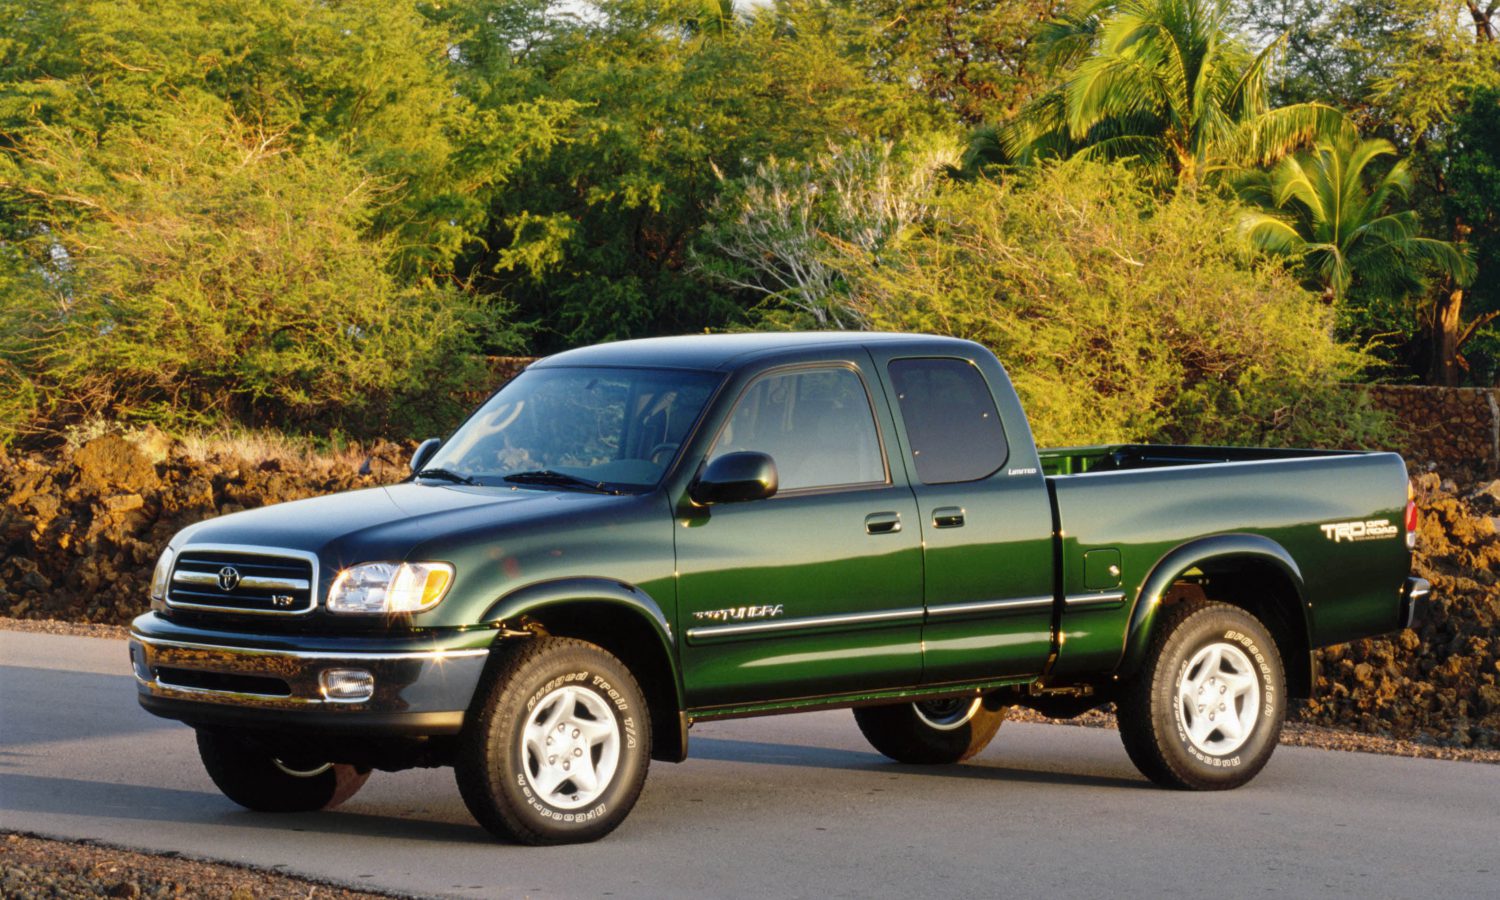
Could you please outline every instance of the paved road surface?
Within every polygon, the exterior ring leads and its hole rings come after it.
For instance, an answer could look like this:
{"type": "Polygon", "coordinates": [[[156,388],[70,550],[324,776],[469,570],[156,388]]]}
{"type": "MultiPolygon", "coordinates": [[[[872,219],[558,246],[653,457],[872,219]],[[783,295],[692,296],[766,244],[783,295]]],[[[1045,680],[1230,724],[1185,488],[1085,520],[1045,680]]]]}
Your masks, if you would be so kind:
{"type": "Polygon", "coordinates": [[[1103,897],[1156,895],[1234,897],[1500,897],[1500,767],[1282,747],[1258,779],[1235,793],[1189,794],[1154,789],[1133,771],[1113,731],[1010,723],[974,762],[954,768],[906,768],[887,763],[864,744],[847,710],[695,727],[689,763],[655,765],[636,811],[613,836],[587,847],[532,849],[494,843],[469,819],[447,769],[375,774],[361,793],[334,813],[280,816],[246,812],[219,795],[199,765],[189,728],[151,717],[137,707],[122,641],[0,632],[0,827],[255,864],[347,883],[426,895],[524,897],[1103,897]]]}

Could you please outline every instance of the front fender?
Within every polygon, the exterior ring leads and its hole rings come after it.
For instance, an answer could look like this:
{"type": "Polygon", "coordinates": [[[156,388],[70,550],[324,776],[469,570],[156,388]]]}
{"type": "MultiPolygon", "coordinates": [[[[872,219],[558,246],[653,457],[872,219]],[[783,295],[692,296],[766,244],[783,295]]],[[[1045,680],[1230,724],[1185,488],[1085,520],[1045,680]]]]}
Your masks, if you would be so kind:
{"type": "MultiPolygon", "coordinates": [[[[675,655],[675,643],[671,624],[655,599],[639,588],[613,579],[590,577],[570,577],[531,584],[508,593],[492,604],[481,619],[483,624],[512,629],[523,629],[528,618],[545,620],[549,611],[562,612],[569,606],[603,606],[641,623],[655,636],[655,647],[626,646],[614,649],[617,655],[626,656],[626,650],[649,655],[647,661],[669,686],[670,695],[658,697],[673,704],[670,716],[665,716],[657,721],[659,733],[664,735],[671,729],[679,732],[676,740],[668,743],[679,745],[679,759],[685,757],[686,731],[682,716],[684,697],[675,655]]],[[[601,635],[600,644],[609,644],[601,635]]],[[[625,636],[617,633],[616,640],[625,636]]]]}
{"type": "Polygon", "coordinates": [[[1308,626],[1304,579],[1296,562],[1283,546],[1268,538],[1253,534],[1221,534],[1194,540],[1174,548],[1158,561],[1142,584],[1128,622],[1125,647],[1118,672],[1123,678],[1137,672],[1144,662],[1163,597],[1175,581],[1189,570],[1229,559],[1248,559],[1270,564],[1281,572],[1294,588],[1300,617],[1305,634],[1308,626]]]}

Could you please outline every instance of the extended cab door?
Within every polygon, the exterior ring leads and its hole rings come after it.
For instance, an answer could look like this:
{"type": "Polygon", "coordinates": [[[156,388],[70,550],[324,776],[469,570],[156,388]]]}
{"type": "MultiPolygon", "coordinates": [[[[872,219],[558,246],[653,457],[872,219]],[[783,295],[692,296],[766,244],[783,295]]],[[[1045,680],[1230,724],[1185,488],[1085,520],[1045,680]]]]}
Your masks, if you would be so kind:
{"type": "Polygon", "coordinates": [[[769,499],[719,504],[680,512],[677,522],[678,624],[683,680],[690,708],[816,696],[914,684],[920,675],[922,602],[920,530],[916,525],[917,508],[900,463],[885,453],[892,420],[864,349],[851,347],[848,358],[771,369],[750,379],[732,398],[733,408],[720,422],[707,458],[735,451],[764,451],[777,462],[780,491],[769,499]]]}
{"type": "Polygon", "coordinates": [[[1017,399],[1002,368],[985,352],[969,357],[914,357],[876,351],[875,355],[898,418],[903,460],[915,490],[924,545],[926,623],[923,632],[924,654],[923,682],[929,684],[1040,673],[1051,649],[1054,605],[1054,571],[1051,506],[1036,452],[1017,399]]]}

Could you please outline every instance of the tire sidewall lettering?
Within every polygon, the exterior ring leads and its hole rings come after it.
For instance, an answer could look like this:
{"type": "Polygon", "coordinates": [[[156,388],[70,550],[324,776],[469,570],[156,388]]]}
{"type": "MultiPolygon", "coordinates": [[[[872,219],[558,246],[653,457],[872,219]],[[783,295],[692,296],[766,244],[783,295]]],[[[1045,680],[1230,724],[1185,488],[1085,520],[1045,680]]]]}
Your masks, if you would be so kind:
{"type": "Polygon", "coordinates": [[[588,667],[577,667],[548,678],[527,695],[528,699],[514,720],[515,732],[504,742],[511,775],[507,780],[515,795],[530,812],[550,828],[589,827],[604,820],[614,808],[620,792],[630,781],[627,770],[637,765],[636,752],[641,744],[641,736],[631,697],[617,687],[615,677],[588,667]],[[527,779],[524,754],[519,751],[519,734],[541,701],[552,692],[568,684],[587,690],[605,700],[620,726],[622,738],[619,765],[613,782],[595,804],[585,809],[569,810],[554,808],[533,791],[527,779]]]}
{"type": "Polygon", "coordinates": [[[1207,644],[1219,640],[1232,644],[1242,649],[1253,662],[1262,696],[1261,710],[1255,721],[1250,738],[1230,756],[1215,756],[1205,753],[1194,746],[1188,737],[1184,718],[1179,703],[1172,702],[1171,729],[1178,743],[1188,756],[1208,770],[1225,770],[1238,768],[1245,763],[1247,756],[1254,756],[1263,744],[1266,725],[1275,714],[1278,706],[1271,663],[1255,637],[1238,628],[1223,628],[1207,634],[1204,639],[1185,641],[1180,652],[1181,658],[1176,668],[1172,684],[1180,684],[1195,653],[1207,644]]]}

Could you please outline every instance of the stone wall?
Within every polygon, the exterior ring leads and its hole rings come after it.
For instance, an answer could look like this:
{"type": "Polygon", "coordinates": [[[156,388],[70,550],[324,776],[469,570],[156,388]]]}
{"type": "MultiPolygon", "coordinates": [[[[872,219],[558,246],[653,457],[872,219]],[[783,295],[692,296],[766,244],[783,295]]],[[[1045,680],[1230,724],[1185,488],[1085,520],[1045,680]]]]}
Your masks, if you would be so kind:
{"type": "Polygon", "coordinates": [[[1462,481],[1492,478],[1500,474],[1500,388],[1453,388],[1422,386],[1368,385],[1355,388],[1366,392],[1376,407],[1392,414],[1396,420],[1396,447],[1414,468],[1432,466],[1444,475],[1462,481]]]}

